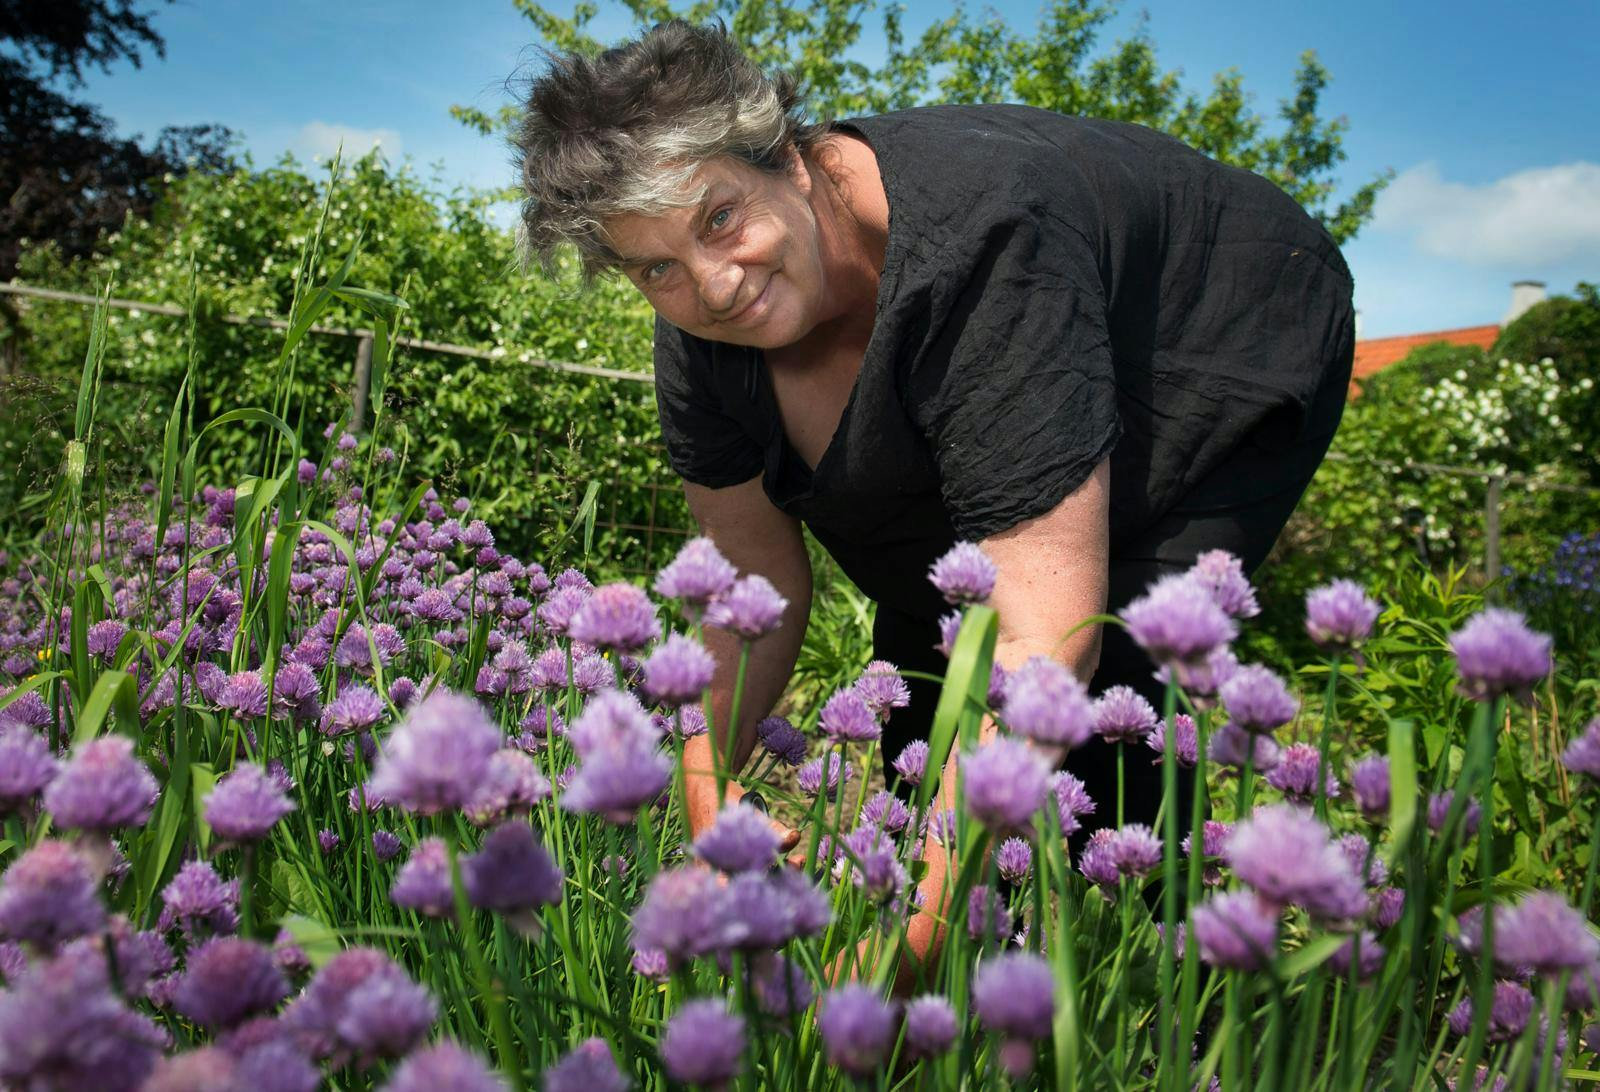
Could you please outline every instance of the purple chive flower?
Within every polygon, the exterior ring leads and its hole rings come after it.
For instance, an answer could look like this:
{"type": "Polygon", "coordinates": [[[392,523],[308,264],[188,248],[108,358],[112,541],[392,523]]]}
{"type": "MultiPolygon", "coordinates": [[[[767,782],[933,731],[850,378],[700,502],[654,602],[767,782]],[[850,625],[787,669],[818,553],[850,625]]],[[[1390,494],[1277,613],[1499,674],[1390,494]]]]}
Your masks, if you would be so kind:
{"type": "Polygon", "coordinates": [[[238,881],[224,881],[207,862],[190,860],[184,864],[162,892],[163,909],[157,924],[162,933],[180,925],[186,937],[192,939],[208,932],[220,934],[232,932],[238,925],[237,907],[239,895],[238,881]]]}
{"type": "Polygon", "coordinates": [[[892,709],[909,707],[910,697],[908,685],[895,665],[884,660],[875,660],[870,663],[852,686],[880,721],[887,722],[892,709]]]}
{"type": "MultiPolygon", "coordinates": [[[[1214,820],[1205,820],[1202,826],[1202,839],[1201,850],[1203,858],[1217,859],[1223,856],[1223,847],[1232,829],[1231,823],[1214,820]]],[[[1203,867],[1202,879],[1207,886],[1217,886],[1223,882],[1223,875],[1220,869],[1213,864],[1208,863],[1203,867]]],[[[1182,855],[1186,858],[1191,854],[1191,836],[1186,835],[1181,844],[1182,855]]]]}
{"type": "Polygon", "coordinates": [[[903,748],[893,762],[894,769],[906,784],[914,786],[919,785],[925,775],[929,754],[929,746],[926,740],[913,740],[903,748]]]}
{"type": "Polygon", "coordinates": [[[1144,824],[1131,823],[1117,829],[1110,844],[1110,849],[1118,871],[1125,876],[1142,877],[1147,876],[1161,864],[1164,848],[1161,839],[1156,836],[1150,827],[1144,824]]]}
{"type": "Polygon", "coordinates": [[[972,986],[973,1007],[981,1023],[989,1029],[1009,1038],[1036,1040],[1050,1037],[1055,1009],[1054,995],[1055,983],[1049,966],[1040,956],[1027,952],[1009,952],[982,960],[974,976],[972,986]]]}
{"type": "Polygon", "coordinates": [[[997,833],[1028,829],[1034,815],[1043,804],[1051,771],[1038,752],[1019,740],[999,737],[966,756],[963,761],[963,797],[968,811],[986,827],[997,833]]]}
{"type": "Polygon", "coordinates": [[[486,826],[510,815],[525,814],[551,795],[552,787],[528,753],[511,747],[505,747],[495,752],[490,761],[489,775],[465,810],[468,817],[475,825],[486,826]]]}
{"type": "Polygon", "coordinates": [[[1362,835],[1351,833],[1340,837],[1337,842],[1350,863],[1352,868],[1368,887],[1379,887],[1388,880],[1387,866],[1379,855],[1369,848],[1368,840],[1362,835]]]}
{"type": "Polygon", "coordinates": [[[1259,614],[1260,610],[1254,591],[1245,573],[1240,559],[1226,550],[1216,549],[1200,554],[1186,575],[1196,580],[1209,590],[1215,602],[1229,617],[1237,619],[1251,618],[1259,614]]]}
{"type": "Polygon", "coordinates": [[[1144,596],[1133,601],[1119,613],[1127,624],[1130,637],[1159,664],[1176,663],[1201,664],[1214,649],[1230,643],[1237,634],[1237,624],[1217,604],[1210,590],[1201,582],[1186,574],[1165,576],[1151,585],[1144,596]]]}
{"type": "Polygon", "coordinates": [[[670,634],[644,662],[645,689],[652,699],[663,705],[678,706],[697,701],[711,682],[715,668],[715,661],[709,652],[695,640],[679,634],[670,634]]]}
{"type": "MultiPolygon", "coordinates": [[[[1188,714],[1176,713],[1173,719],[1176,743],[1178,765],[1182,768],[1194,768],[1198,759],[1198,742],[1195,722],[1188,714]]],[[[1146,745],[1160,756],[1166,753],[1166,724],[1158,719],[1145,737],[1146,745]]],[[[1159,763],[1161,758],[1154,760],[1159,763]]]]}
{"type": "Polygon", "coordinates": [[[526,822],[509,821],[488,834],[477,851],[461,860],[462,879],[469,902],[478,908],[509,915],[523,930],[531,930],[538,907],[560,903],[565,877],[526,822]]]}
{"type": "MultiPolygon", "coordinates": [[[[1454,799],[1454,790],[1446,790],[1439,793],[1428,795],[1426,803],[1426,821],[1430,830],[1437,834],[1442,832],[1454,799]]],[[[1481,817],[1481,807],[1476,800],[1469,798],[1465,805],[1461,820],[1458,837],[1469,838],[1476,833],[1481,817]]]]}
{"type": "Polygon", "coordinates": [[[718,951],[769,952],[780,948],[795,935],[796,907],[787,888],[772,881],[765,873],[743,872],[733,876],[723,891],[721,932],[716,945],[718,951]]]}
{"type": "Polygon", "coordinates": [[[622,1075],[618,1069],[609,1046],[602,1039],[595,1037],[584,1041],[544,1072],[542,1088],[546,1092],[628,1092],[632,1083],[622,1075]]]}
{"type": "Polygon", "coordinates": [[[490,760],[501,744],[501,734],[475,700],[440,688],[409,710],[389,738],[372,777],[372,789],[382,798],[417,814],[433,814],[468,804],[489,772],[490,760]]]}
{"type": "Polygon", "coordinates": [[[1329,959],[1329,969],[1340,977],[1348,976],[1354,963],[1358,981],[1365,982],[1374,978],[1380,969],[1387,954],[1386,950],[1377,940],[1372,932],[1363,930],[1359,935],[1359,953],[1356,948],[1356,938],[1352,937],[1337,949],[1329,959]]]}
{"type": "Polygon", "coordinates": [[[1100,887],[1109,887],[1118,884],[1123,876],[1116,859],[1116,832],[1110,829],[1103,828],[1092,831],[1078,856],[1078,869],[1090,883],[1100,887]]]}
{"type": "Polygon", "coordinates": [[[685,1002],[668,1021],[658,1049],[664,1066],[671,1078],[688,1084],[721,1086],[739,1075],[745,1045],[744,1020],[728,1011],[721,1000],[703,999],[685,1002]]]}
{"type": "Polygon", "coordinates": [[[384,702],[372,688],[363,684],[351,684],[343,687],[335,698],[324,709],[320,730],[327,736],[336,736],[369,730],[380,722],[387,712],[384,702]]]}
{"type": "Polygon", "coordinates": [[[1256,733],[1270,732],[1294,719],[1299,706],[1281,678],[1263,665],[1249,665],[1240,668],[1220,689],[1220,697],[1232,723],[1245,730],[1256,733]]]}
{"type": "Polygon", "coordinates": [[[1064,836],[1069,836],[1081,829],[1080,817],[1094,813],[1097,805],[1089,795],[1083,782],[1075,776],[1065,771],[1057,771],[1051,775],[1049,782],[1050,790],[1055,800],[1059,825],[1064,836]]]}
{"type": "MultiPolygon", "coordinates": [[[[841,767],[839,755],[834,751],[823,756],[810,760],[800,767],[797,776],[797,785],[806,796],[814,797],[821,791],[830,802],[834,799],[841,780],[841,767]],[[825,763],[827,771],[827,782],[825,791],[823,785],[823,772],[825,763]]],[[[843,762],[842,781],[849,782],[855,775],[854,767],[848,762],[843,762]]]]}
{"type": "Polygon", "coordinates": [[[58,768],[47,740],[27,726],[18,723],[0,724],[0,814],[10,814],[36,797],[56,776],[58,768]]]}
{"type": "Polygon", "coordinates": [[[315,720],[320,716],[320,684],[314,671],[304,664],[294,661],[280,663],[273,681],[273,705],[275,718],[300,721],[315,720]]]}
{"type": "Polygon", "coordinates": [[[724,808],[712,826],[694,841],[694,851],[703,861],[724,872],[764,871],[775,863],[780,840],[766,815],[747,805],[735,803],[724,808]]]}
{"type": "Polygon", "coordinates": [[[92,656],[109,657],[113,655],[127,631],[127,625],[111,618],[89,625],[86,635],[87,652],[92,656]]]}
{"type": "Polygon", "coordinates": [[[442,839],[431,837],[418,842],[407,861],[399,870],[390,890],[390,898],[396,905],[414,910],[426,916],[444,918],[454,916],[454,895],[447,849],[442,839]]]}
{"type": "MultiPolygon", "coordinates": [[[[1266,774],[1267,783],[1277,789],[1290,799],[1300,803],[1309,803],[1315,800],[1318,790],[1318,774],[1321,769],[1320,749],[1314,744],[1301,742],[1292,744],[1284,750],[1279,764],[1266,774]]],[[[1329,798],[1337,797],[1340,789],[1339,781],[1330,772],[1324,775],[1324,789],[1329,798]]]]}
{"type": "Polygon", "coordinates": [[[897,895],[909,880],[906,870],[900,863],[896,844],[890,835],[875,827],[862,827],[843,837],[838,844],[841,851],[835,865],[835,875],[841,879],[847,870],[853,882],[874,902],[881,902],[897,895]]]}
{"type": "MultiPolygon", "coordinates": [[[[1487,1028],[1487,1040],[1492,1043],[1509,1042],[1519,1037],[1527,1026],[1534,1009],[1534,999],[1531,992],[1519,984],[1509,981],[1497,981],[1494,988],[1487,1028]]],[[[1473,1020],[1473,1000],[1469,997],[1462,1000],[1448,1015],[1448,1024],[1453,1033],[1461,1037],[1468,1036],[1473,1020]]]]}
{"type": "Polygon", "coordinates": [[[740,579],[722,596],[710,604],[705,615],[706,623],[732,633],[746,641],[752,641],[776,630],[781,623],[788,602],[765,577],[752,573],[740,579]]]}
{"type": "Polygon", "coordinates": [[[862,807],[860,821],[862,825],[874,827],[892,834],[898,834],[906,828],[910,821],[910,811],[901,799],[887,790],[881,790],[868,799],[862,807]]]}
{"type": "Polygon", "coordinates": [[[1326,653],[1343,653],[1352,651],[1370,637],[1373,626],[1382,609],[1359,584],[1347,579],[1340,579],[1311,591],[1306,598],[1305,628],[1312,641],[1326,653]]]}
{"type": "MultiPolygon", "coordinates": [[[[38,691],[29,691],[14,699],[0,711],[0,719],[8,719],[31,728],[45,728],[53,722],[53,716],[38,691]]],[[[16,688],[9,688],[0,692],[0,698],[10,697],[16,688]]]]}
{"type": "Polygon", "coordinates": [[[1265,773],[1276,767],[1281,759],[1281,749],[1269,734],[1250,732],[1230,722],[1224,724],[1211,735],[1208,746],[1208,758],[1217,764],[1242,770],[1248,761],[1255,773],[1265,773]]]}
{"type": "Polygon", "coordinates": [[[1249,892],[1236,891],[1214,895],[1195,908],[1192,914],[1192,933],[1203,961],[1215,967],[1248,971],[1262,969],[1271,961],[1277,950],[1278,916],[1274,909],[1249,892]]]}
{"type": "Polygon", "coordinates": [[[630,959],[630,967],[641,976],[659,982],[664,982],[669,979],[671,970],[666,953],[653,949],[638,949],[630,959]]]}
{"type": "Polygon", "coordinates": [[[895,1040],[898,1023],[894,1009],[876,992],[863,984],[850,983],[829,991],[820,1002],[817,1020],[829,1063],[846,1073],[858,1077],[866,1077],[877,1071],[884,1061],[895,1040]]]}
{"type": "Polygon", "coordinates": [[[824,703],[819,720],[819,730],[830,742],[839,743],[867,742],[880,738],[882,726],[862,695],[854,689],[845,689],[834,694],[824,703]]]}
{"type": "Polygon", "coordinates": [[[1320,920],[1339,921],[1360,918],[1369,905],[1362,882],[1338,843],[1331,839],[1324,824],[1294,805],[1282,804],[1257,809],[1249,818],[1237,823],[1224,846],[1224,855],[1236,877],[1273,905],[1299,904],[1320,920]]]}
{"type": "Polygon", "coordinates": [[[907,1002],[904,1013],[905,1045],[912,1059],[939,1057],[950,1050],[958,1034],[959,1028],[954,1011],[947,999],[939,995],[922,995],[907,1002]]]}
{"type": "Polygon", "coordinates": [[[1031,871],[1032,863],[1032,849],[1023,838],[1013,837],[1005,840],[996,852],[996,859],[998,871],[1001,877],[1013,885],[1020,885],[1026,881],[1031,871]]]}
{"type": "Polygon", "coordinates": [[[1562,759],[1564,765],[1573,772],[1583,774],[1600,783],[1600,716],[1589,721],[1581,734],[1574,738],[1565,750],[1562,759]]]}
{"type": "Polygon", "coordinates": [[[575,611],[568,625],[568,635],[573,639],[598,648],[630,652],[638,650],[659,638],[662,630],[653,605],[644,591],[632,584],[617,582],[597,587],[575,611]]]}
{"type": "Polygon", "coordinates": [[[1474,616],[1458,631],[1451,635],[1449,643],[1456,657],[1461,693],[1474,700],[1490,701],[1504,694],[1526,704],[1531,703],[1534,689],[1552,670],[1552,638],[1529,629],[1523,616],[1515,611],[1491,607],[1474,616]]]}
{"type": "Polygon", "coordinates": [[[805,761],[807,742],[805,736],[785,718],[775,716],[763,719],[756,726],[758,739],[765,748],[786,765],[792,767],[798,766],[805,761]]]}
{"type": "Polygon", "coordinates": [[[541,602],[536,611],[536,617],[546,631],[557,636],[564,636],[568,634],[571,621],[590,593],[589,589],[569,586],[556,588],[541,602]]]}
{"type": "Polygon", "coordinates": [[[347,993],[334,1030],[342,1044],[363,1059],[402,1057],[422,1043],[438,1016],[437,1005],[427,989],[412,981],[397,965],[390,964],[367,977],[347,993]]]}
{"type": "Polygon", "coordinates": [[[1013,932],[1013,918],[1002,897],[986,885],[975,885],[969,892],[968,900],[967,929],[969,938],[976,942],[981,941],[987,936],[1002,944],[1013,932]]]}
{"type": "Polygon", "coordinates": [[[390,831],[379,829],[373,831],[371,838],[372,847],[375,858],[380,862],[384,862],[394,859],[401,851],[403,847],[399,838],[390,831]]]}
{"type": "Polygon", "coordinates": [[[947,602],[954,606],[984,602],[992,594],[998,571],[992,560],[975,544],[968,542],[958,542],[929,568],[929,578],[947,602]]]}
{"type": "Polygon", "coordinates": [[[1600,1005],[1600,959],[1574,973],[1568,983],[1564,1005],[1567,1011],[1576,1012],[1590,1011],[1600,1005]]]}
{"type": "Polygon", "coordinates": [[[107,918],[88,864],[68,843],[47,839],[19,856],[5,872],[0,887],[0,938],[30,943],[50,951],[69,939],[99,931],[107,918]]]}
{"type": "Polygon", "coordinates": [[[1600,943],[1590,931],[1582,915],[1559,894],[1549,891],[1533,891],[1514,906],[1495,910],[1494,955],[1497,963],[1506,968],[1530,968],[1538,973],[1554,976],[1565,970],[1581,970],[1600,958],[1600,943]]]}
{"type": "Polygon", "coordinates": [[[940,640],[934,647],[947,658],[951,655],[958,637],[962,623],[962,615],[958,612],[952,612],[940,618],[939,623],[940,640]]]}
{"type": "Polygon", "coordinates": [[[98,737],[79,745],[56,778],[43,792],[43,805],[52,815],[57,827],[102,831],[124,826],[140,826],[148,819],[159,792],[157,782],[143,763],[133,753],[133,741],[124,735],[98,737]]]}
{"type": "Polygon", "coordinates": [[[796,1015],[808,1008],[814,999],[815,991],[809,978],[801,967],[779,955],[762,960],[753,984],[758,1005],[764,1013],[781,1019],[796,1015]]]}
{"type": "Polygon", "coordinates": [[[999,710],[1001,718],[1012,732],[1045,744],[1075,748],[1088,741],[1095,727],[1094,708],[1083,685],[1071,671],[1056,661],[1043,657],[1032,657],[1008,677],[1004,697],[999,710]]]}
{"type": "Polygon", "coordinates": [[[1153,731],[1161,724],[1156,712],[1147,700],[1129,686],[1114,686],[1103,693],[1094,703],[1095,732],[1109,743],[1131,743],[1153,731]]]}
{"type": "Polygon", "coordinates": [[[433,1045],[411,1053],[383,1087],[383,1092],[499,1092],[505,1092],[506,1086],[502,1078],[476,1056],[449,1040],[441,1040],[433,1045]]]}
{"type": "Polygon", "coordinates": [[[1358,808],[1370,820],[1379,820],[1388,812],[1390,803],[1390,770],[1387,758],[1379,755],[1368,755],[1353,765],[1350,770],[1350,781],[1353,798],[1358,808]]]}
{"type": "Polygon", "coordinates": [[[714,872],[700,868],[679,868],[660,872],[651,880],[632,920],[631,944],[634,950],[660,950],[674,966],[716,948],[723,924],[723,890],[714,872]]]}
{"type": "Polygon", "coordinates": [[[104,955],[84,949],[53,960],[35,962],[9,983],[11,988],[0,992],[0,1086],[21,1089],[92,1089],[96,1092],[136,1092],[158,1060],[164,1037],[148,1019],[128,1008],[110,987],[104,955]]]}
{"type": "Polygon", "coordinates": [[[239,766],[219,780],[206,802],[205,819],[220,837],[234,843],[252,842],[264,838],[278,821],[295,809],[295,805],[287,799],[282,789],[261,767],[248,764],[239,766]]]}
{"type": "Polygon", "coordinates": [[[236,937],[217,937],[189,953],[185,970],[173,996],[173,1007],[181,1014],[196,1023],[212,1028],[231,1027],[247,1017],[274,1009],[290,992],[289,984],[274,962],[272,950],[266,945],[236,937]]]}
{"type": "Polygon", "coordinates": [[[268,701],[267,688],[259,673],[251,670],[236,672],[229,676],[218,695],[217,705],[241,718],[255,718],[266,715],[268,701]]]}
{"type": "Polygon", "coordinates": [[[1400,921],[1405,907],[1405,893],[1403,889],[1392,887],[1386,887],[1379,890],[1373,895],[1371,917],[1373,922],[1381,931],[1390,928],[1400,921]]]}
{"type": "Polygon", "coordinates": [[[720,552],[710,538],[698,537],[687,541],[672,561],[658,572],[653,585],[656,594],[666,599],[677,599],[696,612],[703,610],[711,601],[727,593],[737,579],[737,570],[720,552]]]}
{"type": "Polygon", "coordinates": [[[638,807],[655,799],[671,780],[671,764],[657,746],[658,734],[649,716],[629,694],[608,690],[593,697],[569,730],[572,744],[582,761],[577,774],[562,795],[562,807],[580,813],[597,813],[617,824],[630,823],[638,807]]]}

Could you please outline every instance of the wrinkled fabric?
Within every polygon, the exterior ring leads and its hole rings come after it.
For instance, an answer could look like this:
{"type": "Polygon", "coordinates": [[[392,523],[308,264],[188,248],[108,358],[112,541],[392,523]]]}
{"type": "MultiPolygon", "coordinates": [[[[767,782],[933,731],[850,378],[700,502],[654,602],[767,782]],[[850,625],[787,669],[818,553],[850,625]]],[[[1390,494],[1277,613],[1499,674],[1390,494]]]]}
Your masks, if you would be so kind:
{"type": "Polygon", "coordinates": [[[889,236],[873,334],[838,430],[813,471],[788,445],[761,350],[704,341],[657,320],[655,353],[658,404],[669,462],[686,481],[717,488],[760,478],[773,504],[804,521],[864,593],[916,619],[935,619],[944,606],[924,575],[958,537],[977,541],[1047,512],[1111,457],[1111,558],[1172,511],[1203,481],[1218,507],[1247,502],[1253,485],[1213,475],[1246,440],[1258,452],[1333,433],[1340,415],[1353,345],[1352,281],[1330,235],[1278,186],[1246,171],[1224,166],[1149,128],[1016,106],[930,106],[835,124],[866,139],[876,154],[890,210],[889,236]]]}

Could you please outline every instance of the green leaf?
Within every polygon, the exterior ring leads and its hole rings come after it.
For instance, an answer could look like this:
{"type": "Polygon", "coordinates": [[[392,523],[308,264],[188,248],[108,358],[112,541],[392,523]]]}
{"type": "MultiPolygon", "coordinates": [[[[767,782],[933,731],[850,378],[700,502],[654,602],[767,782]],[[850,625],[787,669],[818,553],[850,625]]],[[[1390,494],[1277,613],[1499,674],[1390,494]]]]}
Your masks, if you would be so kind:
{"type": "Polygon", "coordinates": [[[929,737],[928,773],[917,788],[916,804],[918,811],[925,811],[938,783],[962,722],[968,720],[972,702],[980,709],[986,704],[994,650],[998,635],[998,616],[991,607],[972,606],[967,608],[951,655],[929,737]]]}
{"type": "Polygon", "coordinates": [[[218,781],[218,775],[211,764],[195,762],[190,765],[192,806],[191,813],[198,842],[203,853],[209,852],[212,831],[203,814],[206,800],[218,781]]]}
{"type": "Polygon", "coordinates": [[[338,932],[322,922],[295,912],[283,918],[279,924],[293,936],[296,945],[303,950],[314,969],[322,967],[344,948],[338,932]]]}
{"type": "Polygon", "coordinates": [[[101,734],[107,716],[115,708],[119,724],[125,733],[137,740],[140,728],[137,697],[137,681],[133,675],[119,671],[110,671],[101,675],[78,713],[73,735],[74,744],[80,744],[101,734]]]}
{"type": "Polygon", "coordinates": [[[1340,936],[1323,936],[1312,940],[1299,949],[1283,957],[1277,964],[1278,971],[1285,980],[1291,980],[1320,965],[1344,944],[1347,938],[1340,936]]]}
{"type": "Polygon", "coordinates": [[[1406,851],[1416,816],[1419,792],[1415,755],[1414,727],[1410,719],[1394,719],[1389,721],[1388,734],[1388,755],[1390,778],[1390,812],[1391,852],[1396,859],[1406,851]]]}

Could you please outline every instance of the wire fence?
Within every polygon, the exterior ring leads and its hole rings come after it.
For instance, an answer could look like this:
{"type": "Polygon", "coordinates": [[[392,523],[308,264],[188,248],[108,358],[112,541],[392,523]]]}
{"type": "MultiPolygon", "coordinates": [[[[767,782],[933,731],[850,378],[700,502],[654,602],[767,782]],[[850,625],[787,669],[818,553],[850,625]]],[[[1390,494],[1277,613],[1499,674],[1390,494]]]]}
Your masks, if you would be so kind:
{"type": "MultiPolygon", "coordinates": [[[[1487,582],[1500,576],[1506,486],[1537,492],[1563,492],[1600,498],[1600,488],[1548,481],[1531,476],[1425,462],[1357,458],[1331,451],[1328,460],[1355,463],[1394,473],[1412,473],[1478,480],[1484,484],[1483,526],[1485,547],[1484,576],[1487,582]]],[[[615,471],[594,525],[598,531],[625,537],[642,537],[642,553],[628,552],[651,562],[660,547],[674,546],[695,532],[685,518],[661,522],[662,514],[679,506],[661,504],[663,488],[675,494],[680,487],[675,477],[664,475],[641,486],[648,498],[638,498],[639,483],[623,481],[621,471],[615,471]]],[[[515,359],[528,366],[621,383],[653,383],[653,374],[535,357],[506,350],[497,351],[415,338],[396,338],[396,344],[413,350],[491,360],[515,359]]],[[[352,424],[358,429],[364,419],[374,331],[362,328],[312,326],[312,334],[353,339],[357,342],[352,367],[352,424]]],[[[0,294],[91,307],[101,304],[98,297],[31,286],[0,283],[0,294]]],[[[105,303],[116,309],[177,317],[187,317],[186,309],[173,305],[113,298],[105,303]]],[[[287,321],[267,317],[226,314],[214,317],[225,323],[287,330],[287,321]]],[[[659,445],[642,445],[635,450],[662,464],[659,445]]],[[[540,473],[544,443],[534,444],[533,473],[540,473]]],[[[647,569],[624,565],[623,571],[632,575],[646,574],[647,569]]]]}

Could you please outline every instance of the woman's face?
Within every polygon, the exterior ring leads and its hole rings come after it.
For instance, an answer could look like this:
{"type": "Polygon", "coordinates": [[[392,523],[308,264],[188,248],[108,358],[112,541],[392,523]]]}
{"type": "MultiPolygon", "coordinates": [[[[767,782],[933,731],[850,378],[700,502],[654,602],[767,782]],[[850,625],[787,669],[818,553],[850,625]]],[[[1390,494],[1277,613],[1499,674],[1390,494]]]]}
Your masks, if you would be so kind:
{"type": "Polygon", "coordinates": [[[653,216],[631,215],[616,218],[605,224],[612,246],[623,259],[621,268],[661,317],[684,331],[712,341],[771,349],[797,342],[818,323],[825,293],[816,214],[810,202],[813,181],[797,153],[788,171],[774,175],[727,156],[703,163],[691,179],[690,187],[706,187],[700,204],[653,216]]]}

